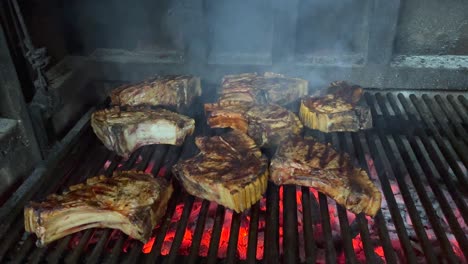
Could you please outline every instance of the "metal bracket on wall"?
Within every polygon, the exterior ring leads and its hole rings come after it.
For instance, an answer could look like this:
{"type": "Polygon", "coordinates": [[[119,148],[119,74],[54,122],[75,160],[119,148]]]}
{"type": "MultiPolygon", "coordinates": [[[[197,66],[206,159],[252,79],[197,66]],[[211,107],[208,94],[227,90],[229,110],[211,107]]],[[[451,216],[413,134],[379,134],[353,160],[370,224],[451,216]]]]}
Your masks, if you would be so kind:
{"type": "Polygon", "coordinates": [[[43,156],[47,156],[49,146],[53,138],[51,138],[51,133],[47,133],[47,126],[48,121],[51,117],[61,106],[60,98],[55,93],[49,89],[49,84],[44,71],[49,63],[50,59],[47,55],[46,48],[35,48],[33,44],[28,30],[25,23],[19,6],[17,0],[11,0],[10,5],[12,12],[13,23],[18,37],[22,40],[21,45],[20,45],[24,56],[32,70],[33,74],[35,93],[29,105],[29,110],[37,139],[43,156]]]}

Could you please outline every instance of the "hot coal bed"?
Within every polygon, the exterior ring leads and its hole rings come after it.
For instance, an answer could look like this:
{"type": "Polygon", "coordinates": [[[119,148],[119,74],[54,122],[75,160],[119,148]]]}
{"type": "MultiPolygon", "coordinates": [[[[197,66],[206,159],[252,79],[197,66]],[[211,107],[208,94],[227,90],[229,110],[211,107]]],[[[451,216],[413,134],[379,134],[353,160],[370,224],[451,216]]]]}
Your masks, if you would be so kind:
{"type": "MultiPolygon", "coordinates": [[[[25,263],[236,263],[466,263],[468,259],[468,95],[468,4],[463,1],[411,0],[404,1],[366,0],[333,1],[315,0],[272,1],[266,0],[183,0],[139,1],[91,0],[2,0],[0,4],[0,181],[0,262],[25,263]],[[207,127],[202,104],[216,102],[221,79],[225,74],[276,72],[309,80],[309,94],[333,81],[343,80],[366,87],[364,99],[370,107],[374,123],[372,129],[351,133],[322,133],[305,128],[304,134],[332,144],[337,150],[349,153],[356,165],[364,168],[383,195],[381,211],[374,217],[350,213],[331,199],[311,188],[287,185],[279,187],[271,183],[261,200],[243,213],[236,213],[217,204],[188,195],[172,175],[171,168],[177,161],[193,156],[197,152],[194,137],[216,135],[225,131],[207,127]],[[23,208],[29,201],[42,199],[96,175],[111,176],[114,171],[133,169],[174,180],[175,190],[164,217],[145,245],[115,229],[90,229],[69,235],[44,247],[37,247],[35,235],[24,232],[23,208]],[[156,74],[193,74],[202,78],[203,96],[186,113],[196,119],[196,129],[183,146],[153,145],[140,148],[125,161],[104,147],[94,134],[89,123],[91,113],[101,107],[110,90],[123,83],[140,81],[156,74]]],[[[270,158],[275,150],[262,149],[270,158]]]]}
{"type": "MultiPolygon", "coordinates": [[[[195,105],[196,131],[182,146],[154,145],[140,148],[127,160],[123,160],[105,148],[94,135],[89,124],[90,109],[67,135],[69,146],[27,180],[1,209],[0,253],[1,261],[37,263],[43,262],[132,263],[179,262],[198,263],[233,262],[262,263],[356,263],[360,262],[387,263],[409,262],[414,263],[461,263],[467,261],[467,219],[466,148],[458,147],[467,143],[466,127],[468,102],[465,96],[453,93],[428,93],[420,95],[409,93],[388,93],[366,89],[365,100],[372,110],[374,128],[365,131],[326,134],[306,129],[305,134],[330,143],[339,150],[349,152],[357,164],[364,168],[383,194],[382,208],[374,218],[349,212],[324,195],[311,188],[289,185],[279,187],[270,183],[264,197],[251,208],[242,213],[236,213],[212,202],[189,195],[173,180],[177,187],[162,222],[154,228],[150,241],[144,245],[117,230],[105,229],[91,229],[70,235],[41,248],[35,246],[36,236],[24,232],[22,208],[27,201],[39,199],[98,174],[109,176],[115,171],[133,169],[149,172],[158,177],[172,179],[171,166],[179,160],[195,155],[194,136],[222,134],[222,130],[208,128],[202,108],[203,98],[195,105]]],[[[263,150],[270,155],[272,150],[263,150]]]]}

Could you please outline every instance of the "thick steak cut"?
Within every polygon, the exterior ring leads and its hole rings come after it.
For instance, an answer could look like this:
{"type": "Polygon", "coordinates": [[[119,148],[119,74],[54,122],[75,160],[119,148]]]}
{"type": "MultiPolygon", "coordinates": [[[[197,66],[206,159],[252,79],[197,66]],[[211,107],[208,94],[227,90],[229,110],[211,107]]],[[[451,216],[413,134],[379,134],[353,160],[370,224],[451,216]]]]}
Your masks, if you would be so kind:
{"type": "Polygon", "coordinates": [[[218,103],[212,104],[205,104],[205,110],[207,113],[207,122],[210,127],[215,128],[230,128],[241,131],[248,134],[253,139],[259,147],[268,146],[273,146],[278,144],[280,140],[290,135],[298,135],[303,131],[303,126],[300,120],[294,113],[279,105],[267,104],[257,104],[249,105],[245,104],[231,105],[227,105],[223,106],[218,103]]]}
{"type": "Polygon", "coordinates": [[[109,150],[115,151],[119,155],[128,158],[130,154],[141,146],[153,144],[161,144],[182,145],[186,136],[192,134],[195,127],[195,120],[185,116],[165,109],[131,108],[123,110],[118,107],[98,111],[93,113],[91,119],[91,124],[94,131],[97,136],[109,150]]]}
{"type": "Polygon", "coordinates": [[[133,238],[147,243],[153,229],[165,213],[168,201],[173,191],[172,184],[161,177],[155,178],[149,174],[133,171],[116,172],[112,177],[99,176],[88,179],[85,183],[70,186],[69,190],[60,195],[53,194],[49,196],[42,202],[31,202],[24,208],[25,230],[36,234],[38,238],[36,245],[41,246],[68,235],[82,230],[97,227],[118,229],[133,238]]]}
{"type": "Polygon", "coordinates": [[[205,105],[205,112],[207,115],[207,123],[210,127],[215,128],[231,128],[247,133],[249,123],[247,117],[246,113],[252,106],[248,104],[228,105],[223,106],[217,103],[210,103],[205,105]]]}
{"type": "Polygon", "coordinates": [[[173,167],[174,174],[187,191],[188,193],[201,198],[216,202],[237,212],[241,212],[250,207],[260,199],[266,190],[268,178],[268,162],[252,139],[245,134],[234,130],[220,136],[206,137],[200,137],[196,138],[196,145],[200,149],[200,153],[193,157],[178,163],[173,167]]]}
{"type": "Polygon", "coordinates": [[[141,105],[160,106],[168,106],[178,108],[182,106],[189,106],[197,96],[200,96],[202,91],[201,89],[200,78],[189,75],[167,75],[163,76],[156,76],[150,79],[138,83],[122,86],[112,91],[110,95],[112,105],[121,106],[137,106],[141,105]]]}
{"type": "Polygon", "coordinates": [[[292,112],[280,106],[271,104],[269,105],[256,105],[250,108],[246,113],[248,124],[248,130],[247,134],[254,139],[258,146],[270,146],[279,144],[281,140],[291,135],[299,135],[303,129],[303,125],[297,116],[292,112]]]}
{"type": "Polygon", "coordinates": [[[355,131],[372,127],[372,118],[370,110],[361,99],[364,90],[358,86],[352,86],[344,82],[334,82],[326,89],[315,95],[305,97],[301,99],[300,110],[299,115],[305,126],[324,132],[355,131]]]}
{"type": "Polygon", "coordinates": [[[302,79],[289,77],[279,74],[266,72],[264,75],[259,75],[255,73],[247,73],[235,75],[227,75],[223,78],[219,103],[223,105],[230,105],[240,103],[260,104],[258,103],[278,104],[284,106],[296,102],[298,99],[307,94],[308,86],[308,82],[302,79]]]}
{"type": "Polygon", "coordinates": [[[273,182],[278,185],[285,184],[294,184],[311,187],[331,197],[339,204],[351,211],[357,214],[363,212],[368,215],[375,216],[381,205],[381,193],[369,178],[365,170],[353,166],[349,155],[335,151],[329,144],[323,144],[313,139],[307,138],[293,137],[282,141],[277,150],[270,164],[270,177],[273,182]]]}

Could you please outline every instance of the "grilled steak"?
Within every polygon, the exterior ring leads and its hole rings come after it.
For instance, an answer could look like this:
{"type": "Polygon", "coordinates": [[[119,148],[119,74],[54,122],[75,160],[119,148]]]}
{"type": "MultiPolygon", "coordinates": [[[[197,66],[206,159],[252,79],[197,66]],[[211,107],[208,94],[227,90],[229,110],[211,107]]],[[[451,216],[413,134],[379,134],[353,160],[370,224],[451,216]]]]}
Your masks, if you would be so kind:
{"type": "Polygon", "coordinates": [[[277,105],[255,105],[246,112],[247,119],[249,123],[247,134],[252,137],[259,146],[274,145],[279,144],[281,140],[290,135],[299,135],[303,129],[303,125],[297,116],[289,110],[277,105]]]}
{"type": "Polygon", "coordinates": [[[256,104],[260,103],[277,104],[285,106],[296,101],[303,96],[307,94],[308,82],[304,79],[285,77],[284,75],[266,72],[264,75],[259,75],[255,73],[250,73],[235,75],[228,75],[223,78],[219,103],[222,105],[229,105],[241,103],[245,103],[256,104]]]}
{"type": "Polygon", "coordinates": [[[357,214],[363,212],[368,215],[375,216],[381,205],[381,193],[372,182],[365,171],[359,168],[353,166],[350,157],[346,154],[340,154],[329,145],[320,143],[310,138],[302,139],[304,138],[295,137],[282,141],[270,164],[270,177],[273,182],[278,185],[285,184],[294,184],[311,187],[331,197],[339,204],[351,211],[357,214]]]}
{"type": "Polygon", "coordinates": [[[205,112],[208,113],[207,122],[210,127],[215,128],[226,128],[228,127],[247,133],[248,127],[248,121],[246,113],[250,108],[252,106],[245,104],[233,105],[229,105],[223,106],[217,103],[211,104],[205,104],[205,112]]]}
{"type": "Polygon", "coordinates": [[[119,155],[127,159],[130,154],[141,146],[153,144],[164,144],[181,145],[186,136],[193,133],[195,126],[195,121],[192,119],[183,115],[163,109],[130,108],[124,111],[118,107],[98,111],[92,114],[91,121],[92,128],[97,136],[109,150],[115,151],[119,155]]]}
{"type": "Polygon", "coordinates": [[[220,136],[206,137],[200,137],[196,138],[196,145],[200,149],[200,153],[193,157],[178,163],[173,167],[174,174],[187,191],[189,193],[207,200],[214,201],[237,212],[242,212],[258,201],[266,190],[268,178],[268,163],[266,157],[261,152],[252,139],[245,134],[234,130],[220,136]]]}
{"type": "Polygon", "coordinates": [[[168,106],[178,108],[182,106],[188,106],[193,102],[194,98],[201,95],[201,86],[199,78],[189,75],[168,75],[164,76],[157,76],[139,83],[132,84],[123,86],[113,90],[110,96],[112,105],[119,106],[136,106],[140,105],[161,106],[168,106]]]}
{"type": "Polygon", "coordinates": [[[344,82],[333,82],[329,88],[315,95],[302,98],[300,108],[300,117],[304,124],[310,128],[319,130],[324,132],[347,131],[356,131],[372,127],[372,117],[369,108],[360,100],[363,92],[362,88],[358,86],[352,86],[344,82]]]}
{"type": "Polygon", "coordinates": [[[42,246],[70,234],[86,229],[98,227],[118,229],[130,236],[145,243],[150,237],[152,230],[165,213],[168,201],[173,191],[172,184],[163,178],[154,178],[152,175],[134,171],[123,171],[125,172],[114,173],[113,177],[98,176],[89,179],[84,183],[70,186],[69,190],[60,195],[53,194],[49,196],[42,202],[31,202],[24,208],[25,230],[36,234],[38,238],[37,245],[42,246]]]}
{"type": "Polygon", "coordinates": [[[290,111],[278,105],[268,104],[259,104],[249,105],[245,104],[220,106],[220,104],[205,104],[205,111],[208,112],[207,117],[207,122],[210,127],[215,128],[232,128],[246,133],[255,140],[256,144],[261,147],[274,145],[278,144],[280,140],[288,135],[297,135],[302,132],[303,126],[298,117],[290,111]]]}

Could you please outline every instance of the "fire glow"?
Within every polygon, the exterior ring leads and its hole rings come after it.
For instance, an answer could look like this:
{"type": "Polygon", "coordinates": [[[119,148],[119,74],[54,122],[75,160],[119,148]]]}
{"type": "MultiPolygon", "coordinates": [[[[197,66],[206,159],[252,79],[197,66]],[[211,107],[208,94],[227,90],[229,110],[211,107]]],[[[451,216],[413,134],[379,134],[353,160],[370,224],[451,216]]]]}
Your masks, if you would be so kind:
{"type": "MultiPolygon", "coordinates": [[[[189,219],[178,254],[187,256],[189,253],[197,222],[202,204],[202,200],[197,198],[194,203],[190,215],[189,219]]],[[[238,235],[236,257],[241,260],[247,259],[247,254],[249,245],[248,241],[250,232],[251,210],[254,209],[249,209],[241,215],[240,225],[238,235]]],[[[202,257],[208,256],[218,204],[210,202],[204,229],[201,239],[198,255],[202,257]]],[[[233,212],[227,208],[224,213],[224,217],[220,234],[219,244],[214,246],[218,247],[217,257],[222,259],[226,257],[231,231],[233,212]]],[[[264,256],[264,246],[266,210],[266,198],[262,198],[259,202],[259,213],[256,246],[256,259],[261,260],[264,256]]],[[[163,256],[169,254],[176,231],[177,223],[181,216],[183,211],[183,203],[179,203],[173,215],[160,252],[163,256]]],[[[299,256],[301,262],[305,261],[303,226],[303,196],[301,188],[297,187],[295,196],[298,210],[297,225],[299,237],[299,256]]],[[[328,204],[329,220],[332,231],[332,237],[335,242],[341,240],[340,221],[338,217],[337,207],[333,200],[328,198],[328,204]]],[[[319,221],[314,223],[314,241],[316,242],[318,250],[316,261],[320,263],[324,262],[325,254],[325,246],[322,227],[322,218],[318,215],[319,221]]],[[[372,247],[376,257],[385,262],[385,256],[383,246],[380,244],[380,240],[373,227],[374,221],[371,217],[366,216],[365,218],[368,223],[372,238],[372,247]]],[[[350,240],[357,260],[361,262],[367,261],[364,251],[364,244],[359,233],[350,240]]],[[[279,224],[278,228],[279,236],[279,243],[280,255],[283,251],[283,187],[279,187],[279,224]]],[[[392,241],[393,248],[400,258],[404,258],[404,254],[397,236],[392,241]]],[[[337,252],[337,263],[346,263],[346,256],[343,249],[336,248],[337,252]]],[[[318,204],[319,198],[319,194],[314,188],[309,188],[310,199],[315,199],[315,203],[318,204]]],[[[143,248],[143,253],[150,253],[155,240],[154,236],[143,248]]],[[[356,219],[356,215],[346,211],[349,225],[356,219]]],[[[463,260],[461,252],[455,240],[453,240],[454,250],[463,260]]],[[[392,190],[396,196],[399,192],[397,184],[392,184],[392,190]]]]}
{"type": "MultiPolygon", "coordinates": [[[[187,256],[190,252],[195,229],[202,204],[202,200],[196,199],[193,205],[178,254],[187,256]]],[[[236,257],[241,260],[247,259],[248,242],[251,217],[249,209],[241,215],[241,219],[238,236],[236,257]]],[[[207,217],[204,230],[200,241],[199,256],[206,257],[210,246],[217,208],[217,203],[211,202],[207,213],[207,217]]],[[[220,234],[217,257],[222,258],[226,257],[231,231],[231,226],[233,214],[232,210],[226,209],[224,213],[224,218],[220,234]]],[[[184,205],[182,201],[176,207],[163,242],[160,253],[163,256],[169,254],[173,240],[176,234],[177,223],[182,215],[184,205]]],[[[263,259],[264,246],[266,206],[266,199],[262,198],[259,202],[259,216],[258,225],[256,259],[263,259]]],[[[279,239],[280,253],[282,252],[283,234],[283,188],[280,186],[279,191],[279,239]]],[[[302,192],[300,186],[296,190],[296,198],[298,210],[298,233],[302,234],[303,230],[302,215],[303,208],[302,199],[302,192]]],[[[362,242],[359,234],[352,241],[354,249],[359,260],[365,260],[362,242]]],[[[339,233],[339,222],[337,216],[335,204],[329,205],[330,223],[333,228],[338,228],[335,233],[339,233]]],[[[149,242],[144,245],[142,251],[145,254],[150,253],[155,242],[155,237],[152,237],[149,242]]],[[[322,233],[319,223],[314,228],[316,231],[314,235],[316,240],[320,241],[322,233]]],[[[382,246],[376,246],[375,251],[376,255],[384,259],[382,246]]],[[[310,187],[311,198],[318,200],[318,192],[310,187]]],[[[305,260],[305,254],[303,250],[300,253],[301,262],[305,260]]],[[[350,221],[354,220],[354,214],[348,213],[348,217],[350,221]]],[[[304,244],[304,237],[300,236],[300,245],[304,244]]],[[[338,261],[345,263],[344,256],[338,261]]]]}
{"type": "MultiPolygon", "coordinates": [[[[256,251],[255,258],[260,261],[264,258],[265,232],[267,213],[267,202],[264,196],[258,204],[239,215],[240,219],[235,257],[246,261],[249,247],[255,247],[256,251]],[[250,230],[253,210],[258,210],[258,218],[256,240],[253,245],[249,245],[250,230]]],[[[220,211],[217,204],[209,201],[203,230],[199,243],[198,256],[207,257],[210,249],[214,246],[217,250],[216,256],[221,259],[226,258],[231,235],[235,230],[231,230],[234,213],[228,209],[220,211]],[[220,230],[214,230],[216,216],[219,212],[223,212],[220,230]],[[213,232],[219,232],[219,244],[211,245],[213,232]]],[[[316,263],[325,263],[326,245],[322,226],[324,219],[320,209],[319,194],[314,188],[308,188],[303,190],[309,193],[309,204],[314,207],[312,219],[313,241],[317,247],[316,258],[316,263]]],[[[155,250],[159,251],[160,255],[164,256],[169,254],[184,210],[184,199],[180,199],[170,219],[160,248],[153,248],[157,240],[156,236],[151,237],[149,241],[142,247],[137,245],[145,255],[155,250]]],[[[327,197],[327,205],[329,222],[331,229],[331,237],[335,246],[336,254],[338,263],[344,263],[348,260],[343,248],[343,238],[341,232],[342,222],[339,217],[336,203],[331,199],[327,197]]],[[[177,254],[186,256],[190,254],[197,225],[203,203],[203,199],[195,198],[187,222],[177,254]]],[[[306,256],[304,230],[304,196],[302,187],[296,187],[295,197],[297,205],[297,220],[299,255],[300,261],[304,262],[306,256]]],[[[405,255],[390,214],[387,203],[384,196],[381,212],[388,230],[392,249],[401,260],[405,260],[405,255]]],[[[381,239],[373,218],[366,216],[364,220],[367,225],[370,238],[369,244],[374,253],[374,258],[379,258],[386,263],[385,254],[381,239]]],[[[405,204],[397,182],[393,179],[389,179],[391,191],[401,211],[406,230],[410,233],[414,231],[411,220],[405,208],[405,204]]],[[[357,262],[367,262],[363,241],[359,230],[350,240],[357,262]]],[[[283,202],[284,196],[283,187],[278,187],[278,205],[279,213],[278,240],[280,255],[283,254],[283,209],[283,202]]],[[[95,229],[90,232],[88,240],[84,247],[85,252],[91,249],[100,239],[104,230],[100,229],[95,229]]],[[[461,262],[465,260],[464,255],[454,235],[446,231],[454,252],[461,262]]],[[[80,232],[73,235],[69,243],[69,248],[73,249],[78,246],[80,240],[85,236],[80,232]]],[[[110,234],[107,245],[113,245],[123,233],[114,229],[110,234]]],[[[414,251],[421,260],[425,257],[417,240],[413,239],[414,251]]],[[[356,218],[355,214],[346,211],[347,224],[351,227],[356,218]]],[[[437,241],[434,231],[427,225],[426,233],[430,241],[437,241]]],[[[158,171],[158,177],[164,177],[168,171],[163,165],[158,171]]],[[[127,253],[132,241],[130,238],[124,244],[123,251],[127,253]]],[[[461,219],[461,214],[454,205],[453,210],[458,219],[461,219]]],[[[151,172],[155,164],[149,163],[145,171],[151,172]]],[[[153,233],[159,235],[161,226],[157,226],[153,233]]],[[[103,168],[108,168],[111,162],[106,162],[103,168]]],[[[433,249],[437,252],[441,253],[440,247],[433,249]]],[[[370,165],[372,174],[374,167],[370,165]]],[[[458,220],[464,228],[462,220],[458,220]]],[[[381,185],[377,178],[376,184],[381,185]]],[[[372,165],[372,160],[366,161],[372,165]]],[[[421,211],[420,215],[425,216],[421,211]]]]}

